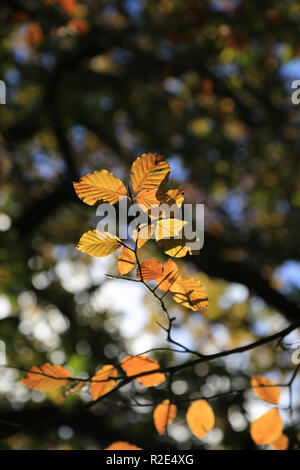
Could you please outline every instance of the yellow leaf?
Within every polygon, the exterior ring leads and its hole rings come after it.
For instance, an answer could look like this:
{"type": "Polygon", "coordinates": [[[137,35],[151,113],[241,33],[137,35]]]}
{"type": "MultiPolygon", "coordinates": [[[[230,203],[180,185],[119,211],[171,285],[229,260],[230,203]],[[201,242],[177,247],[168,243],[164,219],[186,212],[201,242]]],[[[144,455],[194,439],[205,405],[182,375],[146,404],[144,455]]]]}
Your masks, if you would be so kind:
{"type": "Polygon", "coordinates": [[[280,396],[280,391],[278,387],[276,387],[274,382],[269,380],[263,376],[254,376],[251,380],[251,385],[254,390],[259,397],[263,400],[270,403],[277,404],[278,404],[280,396]]]}
{"type": "Polygon", "coordinates": [[[134,251],[124,246],[120,252],[120,254],[118,264],[119,271],[121,275],[127,274],[128,273],[132,270],[136,263],[136,259],[134,251]]]}
{"type": "Polygon", "coordinates": [[[106,365],[98,371],[97,371],[96,375],[92,377],[90,386],[90,390],[93,400],[97,400],[100,397],[108,393],[115,387],[116,381],[114,380],[118,375],[117,369],[112,365],[106,365]]]}
{"type": "MultiPolygon", "coordinates": [[[[153,210],[160,207],[163,204],[167,204],[168,207],[175,206],[175,205],[180,208],[184,199],[184,190],[175,189],[169,190],[165,192],[161,189],[155,189],[151,190],[144,190],[139,192],[136,197],[136,201],[145,212],[153,210]]],[[[162,215],[166,215],[164,211],[162,211],[162,215]]],[[[156,211],[155,211],[153,215],[156,215],[156,211]]]]}
{"type": "Polygon", "coordinates": [[[155,225],[155,237],[157,241],[161,240],[163,238],[173,238],[178,235],[183,228],[187,223],[186,221],[178,219],[174,219],[170,218],[172,219],[160,219],[155,225]]]}
{"type": "Polygon", "coordinates": [[[198,439],[202,439],[214,426],[215,422],[214,412],[206,400],[201,399],[192,403],[188,409],[186,416],[187,422],[189,427],[191,431],[198,439]]]}
{"type": "Polygon", "coordinates": [[[154,409],[153,418],[155,427],[159,434],[162,435],[167,426],[167,425],[171,424],[176,416],[177,410],[177,408],[175,404],[170,404],[170,400],[166,399],[161,403],[154,409]]]}
{"type": "Polygon", "coordinates": [[[162,275],[161,277],[156,279],[157,285],[160,289],[166,292],[168,291],[171,286],[175,281],[179,275],[177,266],[173,261],[169,259],[168,261],[163,264],[163,270],[162,275]]]}
{"type": "Polygon", "coordinates": [[[52,365],[49,363],[45,363],[44,365],[38,366],[33,366],[23,379],[21,379],[21,382],[31,389],[35,389],[46,392],[54,390],[59,388],[67,384],[71,375],[69,371],[63,367],[59,365],[52,365]]]}
{"type": "Polygon", "coordinates": [[[161,277],[163,272],[163,267],[162,265],[157,259],[153,258],[149,258],[142,263],[140,264],[140,268],[137,269],[137,275],[138,279],[142,279],[143,281],[147,281],[154,280],[161,277]]]}
{"type": "MultiPolygon", "coordinates": [[[[166,255],[177,258],[181,258],[187,255],[194,255],[199,254],[199,250],[194,250],[189,246],[189,242],[184,236],[180,239],[173,238],[167,239],[162,239],[158,241],[158,246],[164,251],[166,255]]],[[[197,239],[196,239],[191,242],[199,241],[198,237],[197,239]]]]}
{"type": "Polygon", "coordinates": [[[102,232],[95,230],[86,232],[81,238],[77,246],[78,250],[93,256],[101,257],[105,257],[114,252],[121,247],[121,240],[117,237],[107,232],[102,232]]]}
{"type": "Polygon", "coordinates": [[[111,444],[106,448],[103,450],[142,450],[142,449],[134,445],[124,441],[118,441],[111,444]]]}
{"type": "Polygon", "coordinates": [[[77,182],[73,183],[76,192],[79,198],[81,198],[87,205],[94,205],[96,201],[101,200],[110,204],[114,204],[118,202],[120,198],[124,198],[127,194],[126,189],[122,181],[106,170],[101,170],[84,176],[77,182]]]}
{"type": "MultiPolygon", "coordinates": [[[[148,357],[144,355],[138,356],[128,356],[123,359],[121,363],[121,366],[125,372],[128,377],[154,370],[159,369],[160,367],[157,361],[148,357]]],[[[164,374],[160,372],[157,372],[152,374],[142,376],[135,379],[140,383],[145,386],[154,386],[158,385],[166,380],[166,378],[164,374]]]]}
{"type": "Polygon", "coordinates": [[[264,414],[252,423],[250,429],[251,436],[253,440],[257,445],[261,445],[270,444],[279,438],[282,433],[283,425],[281,417],[277,408],[275,408],[270,410],[264,414]]]}
{"type": "Polygon", "coordinates": [[[271,447],[275,450],[284,450],[288,449],[289,445],[289,438],[284,434],[283,433],[280,437],[273,442],[271,443],[271,447]]]}
{"type": "Polygon", "coordinates": [[[133,189],[135,193],[139,192],[145,189],[149,190],[158,188],[167,178],[170,172],[170,167],[165,157],[152,153],[143,154],[136,159],[132,166],[131,171],[131,180],[133,189]]]}
{"type": "Polygon", "coordinates": [[[208,302],[207,293],[205,287],[201,283],[201,282],[193,278],[188,278],[181,276],[179,276],[169,289],[172,294],[174,300],[181,305],[186,307],[194,311],[202,310],[208,307],[208,302]]]}
{"type": "Polygon", "coordinates": [[[142,224],[133,231],[132,238],[135,243],[137,240],[137,244],[138,248],[142,247],[152,236],[154,228],[154,224],[147,225],[149,224],[142,224]]]}

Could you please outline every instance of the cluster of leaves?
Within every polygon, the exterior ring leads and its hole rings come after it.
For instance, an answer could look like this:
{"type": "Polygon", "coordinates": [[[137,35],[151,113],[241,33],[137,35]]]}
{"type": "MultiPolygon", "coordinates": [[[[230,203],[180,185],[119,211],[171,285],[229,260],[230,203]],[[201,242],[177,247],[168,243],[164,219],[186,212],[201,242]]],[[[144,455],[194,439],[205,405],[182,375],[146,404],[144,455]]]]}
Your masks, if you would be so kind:
{"type": "Polygon", "coordinates": [[[132,235],[132,240],[135,244],[134,248],[126,244],[118,237],[110,233],[96,230],[85,233],[81,238],[77,247],[81,251],[93,256],[104,257],[121,248],[118,265],[121,275],[128,274],[137,263],[137,278],[144,282],[155,280],[159,289],[165,292],[170,292],[176,302],[194,311],[205,309],[208,305],[207,293],[201,282],[193,278],[185,277],[181,275],[175,262],[170,259],[163,264],[153,257],[139,263],[138,251],[154,234],[157,242],[164,250],[167,255],[178,258],[195,252],[190,249],[182,231],[187,222],[181,219],[166,217],[164,211],[159,209],[166,203],[169,208],[175,204],[180,208],[184,199],[183,190],[177,189],[166,190],[166,186],[170,170],[169,162],[162,156],[150,153],[139,156],[132,166],[130,175],[132,188],[127,191],[122,181],[106,170],[97,171],[82,177],[74,186],[77,194],[86,204],[93,205],[99,200],[113,205],[123,198],[127,198],[132,204],[135,200],[142,210],[147,212],[149,219],[149,223],[137,226],[132,235]]]}

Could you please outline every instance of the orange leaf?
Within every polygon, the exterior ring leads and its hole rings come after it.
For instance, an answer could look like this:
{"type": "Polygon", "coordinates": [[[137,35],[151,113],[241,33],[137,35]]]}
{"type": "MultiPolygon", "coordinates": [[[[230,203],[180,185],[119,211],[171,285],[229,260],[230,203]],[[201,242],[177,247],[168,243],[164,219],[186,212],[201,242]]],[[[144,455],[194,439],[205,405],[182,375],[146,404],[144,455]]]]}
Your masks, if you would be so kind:
{"type": "Polygon", "coordinates": [[[29,46],[34,47],[36,46],[42,41],[43,37],[43,32],[40,26],[37,22],[34,22],[29,25],[27,30],[26,41],[29,46]]]}
{"type": "Polygon", "coordinates": [[[283,425],[281,417],[277,408],[273,408],[254,421],[251,425],[250,430],[251,436],[254,442],[258,445],[263,445],[272,443],[279,438],[282,433],[283,425]]]}
{"type": "Polygon", "coordinates": [[[206,400],[201,399],[192,403],[188,409],[186,416],[187,422],[189,427],[192,432],[198,439],[202,439],[214,426],[215,422],[214,412],[206,400]]]}
{"type": "Polygon", "coordinates": [[[134,193],[147,189],[147,190],[156,189],[161,185],[164,180],[166,180],[170,172],[170,168],[169,164],[163,156],[151,153],[143,154],[138,157],[132,165],[131,172],[131,180],[134,193]]]}
{"type": "Polygon", "coordinates": [[[289,438],[284,434],[283,433],[280,437],[273,442],[271,443],[271,447],[275,450],[284,450],[288,449],[289,445],[289,438]]]}
{"type": "Polygon", "coordinates": [[[178,268],[174,261],[173,261],[169,259],[168,261],[163,264],[163,270],[162,275],[160,278],[156,279],[157,284],[159,288],[160,289],[166,292],[167,292],[173,283],[174,283],[178,276],[178,268]]]}
{"type": "Polygon", "coordinates": [[[121,275],[122,275],[126,274],[132,270],[136,263],[136,259],[134,251],[126,247],[123,247],[120,252],[120,254],[118,264],[119,271],[121,275]]]}
{"type": "Polygon", "coordinates": [[[44,365],[38,366],[33,366],[23,379],[21,379],[21,382],[31,389],[35,389],[46,392],[54,390],[59,388],[67,384],[71,375],[69,371],[63,367],[59,365],[52,365],[49,363],[45,363],[44,365]]]}
{"type": "Polygon", "coordinates": [[[154,409],[153,418],[155,427],[159,434],[162,435],[167,426],[167,425],[171,424],[176,416],[177,410],[177,409],[176,405],[172,404],[170,404],[170,400],[166,399],[154,409]]]}
{"type": "Polygon", "coordinates": [[[142,263],[140,264],[140,268],[137,269],[137,275],[138,279],[142,279],[143,281],[147,281],[154,280],[161,277],[163,272],[163,268],[162,265],[157,259],[153,258],[149,258],[142,263]]]}
{"type": "MultiPolygon", "coordinates": [[[[153,210],[160,207],[163,203],[164,206],[165,204],[169,207],[174,206],[181,207],[182,203],[184,199],[184,190],[175,189],[169,190],[166,192],[160,189],[153,189],[151,190],[144,190],[139,192],[136,197],[136,201],[145,212],[153,210]]],[[[162,205],[162,215],[165,215],[165,212],[162,205]]],[[[153,215],[158,215],[159,212],[155,210],[153,215]]],[[[170,212],[166,210],[167,213],[170,212]]]]}
{"type": "MultiPolygon", "coordinates": [[[[121,363],[121,366],[125,372],[128,377],[134,376],[142,373],[158,369],[160,368],[159,363],[155,360],[148,357],[144,355],[138,356],[128,356],[123,359],[121,363]]],[[[158,385],[166,380],[166,376],[161,372],[157,372],[152,374],[146,375],[136,378],[138,382],[145,386],[154,386],[158,385]]]]}
{"type": "Polygon", "coordinates": [[[172,294],[174,300],[181,305],[186,307],[194,311],[202,310],[208,307],[208,300],[206,291],[205,287],[201,283],[201,282],[193,278],[188,278],[181,276],[179,276],[169,289],[172,294]]]}
{"type": "Polygon", "coordinates": [[[96,201],[101,200],[113,205],[118,202],[120,198],[126,197],[127,193],[126,189],[122,181],[106,170],[101,170],[84,176],[80,178],[79,182],[75,182],[73,183],[77,196],[89,205],[94,205],[96,201]]]}
{"type": "Polygon", "coordinates": [[[124,441],[118,441],[111,444],[106,448],[103,450],[142,450],[142,449],[134,445],[124,441]]]}
{"type": "Polygon", "coordinates": [[[112,365],[105,365],[98,371],[97,371],[96,375],[92,377],[90,386],[90,390],[93,400],[97,400],[100,397],[110,392],[115,386],[116,381],[112,379],[118,376],[117,369],[112,365]]]}
{"type": "Polygon", "coordinates": [[[274,382],[269,380],[263,376],[254,376],[251,380],[251,385],[254,390],[259,397],[263,400],[270,403],[277,404],[278,404],[280,396],[280,391],[278,387],[276,387],[274,382]]]}

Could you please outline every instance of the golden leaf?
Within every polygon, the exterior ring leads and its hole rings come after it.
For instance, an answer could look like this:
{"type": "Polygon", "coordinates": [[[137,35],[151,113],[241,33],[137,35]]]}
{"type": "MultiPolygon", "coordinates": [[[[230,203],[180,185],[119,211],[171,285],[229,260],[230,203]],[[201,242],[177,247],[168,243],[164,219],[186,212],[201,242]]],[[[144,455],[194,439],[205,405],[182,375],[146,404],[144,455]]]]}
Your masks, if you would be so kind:
{"type": "Polygon", "coordinates": [[[154,228],[156,241],[158,241],[162,239],[163,238],[174,238],[174,237],[179,235],[180,232],[187,223],[187,222],[183,220],[170,218],[171,219],[160,219],[155,225],[155,230],[154,228]]]}
{"type": "Polygon", "coordinates": [[[35,389],[46,392],[54,390],[66,385],[71,377],[70,371],[59,365],[51,365],[50,363],[46,363],[40,366],[33,366],[23,379],[21,379],[21,382],[31,389],[35,389]]]}
{"type": "MultiPolygon", "coordinates": [[[[165,192],[161,189],[155,189],[151,190],[144,190],[139,192],[136,197],[136,200],[139,205],[145,212],[153,210],[160,207],[163,204],[167,204],[168,208],[176,205],[179,209],[180,208],[184,199],[184,190],[175,189],[169,190],[165,192]]],[[[163,209],[162,211],[162,215],[166,215],[163,209]]],[[[152,215],[156,215],[155,213],[152,215]]]]}
{"type": "Polygon", "coordinates": [[[188,278],[181,276],[179,276],[174,283],[170,286],[169,290],[172,294],[174,300],[181,305],[186,307],[194,311],[202,310],[208,307],[208,302],[207,293],[205,287],[201,283],[201,282],[193,278],[188,278]]]}
{"type": "Polygon", "coordinates": [[[164,263],[162,267],[163,267],[162,277],[156,279],[157,285],[160,289],[166,292],[168,291],[171,286],[175,281],[179,275],[177,265],[170,259],[164,263]]]}
{"type": "Polygon", "coordinates": [[[159,434],[162,435],[166,429],[167,425],[171,424],[176,416],[177,410],[177,408],[175,404],[170,404],[170,401],[171,400],[167,399],[155,407],[153,417],[155,427],[159,434]]]}
{"type": "MultiPolygon", "coordinates": [[[[128,356],[123,359],[121,363],[121,366],[125,372],[128,377],[154,370],[159,369],[160,367],[157,361],[148,357],[144,355],[140,355],[138,356],[128,356]]],[[[152,374],[146,375],[136,378],[138,382],[145,386],[154,386],[158,385],[166,380],[166,376],[161,372],[157,372],[152,374]]]]}
{"type": "Polygon", "coordinates": [[[186,416],[187,422],[189,427],[191,431],[198,439],[202,439],[214,426],[215,422],[214,412],[206,400],[201,399],[192,403],[188,409],[186,416]]]}
{"type": "MultiPolygon", "coordinates": [[[[191,241],[188,241],[183,235],[181,239],[172,238],[168,239],[162,239],[158,241],[158,246],[164,251],[166,255],[177,258],[182,258],[188,254],[193,255],[199,254],[199,250],[195,250],[190,247],[189,244],[191,241]]],[[[192,243],[199,241],[198,237],[197,239],[192,240],[192,243]]]]}
{"type": "Polygon", "coordinates": [[[120,179],[117,178],[111,173],[106,170],[101,170],[84,176],[77,182],[72,183],[79,198],[89,205],[94,205],[96,201],[101,200],[110,204],[114,204],[118,202],[120,198],[123,198],[127,196],[126,188],[120,179]]]}
{"type": "Polygon", "coordinates": [[[102,232],[95,230],[86,232],[81,238],[77,246],[78,250],[93,256],[101,257],[105,257],[114,252],[121,247],[121,240],[117,237],[107,232],[102,232]]]}
{"type": "Polygon", "coordinates": [[[167,178],[170,172],[170,168],[169,164],[164,157],[156,154],[150,153],[140,155],[132,165],[131,172],[131,179],[133,190],[136,193],[146,189],[149,190],[158,188],[167,178]]]}
{"type": "Polygon", "coordinates": [[[263,376],[254,376],[251,380],[251,385],[254,390],[259,397],[263,400],[270,403],[277,404],[278,404],[280,396],[280,391],[278,387],[276,387],[274,382],[269,380],[263,376]]]}
{"type": "Polygon", "coordinates": [[[254,442],[258,445],[263,445],[272,443],[279,438],[282,433],[283,425],[281,417],[277,408],[273,408],[254,421],[251,425],[250,430],[251,436],[254,442]]]}
{"type": "Polygon", "coordinates": [[[121,275],[123,275],[129,273],[134,267],[136,263],[136,259],[134,251],[129,248],[125,247],[124,246],[120,252],[120,254],[118,264],[119,271],[121,275]]]}
{"type": "Polygon", "coordinates": [[[118,441],[111,444],[106,448],[103,450],[142,450],[142,449],[134,445],[124,441],[118,441]]]}
{"type": "Polygon", "coordinates": [[[133,231],[132,238],[135,243],[137,240],[137,247],[139,248],[143,246],[152,236],[154,228],[154,224],[147,225],[149,224],[142,224],[133,231]]]}
{"type": "Polygon", "coordinates": [[[153,258],[149,258],[142,263],[140,264],[140,268],[137,269],[137,275],[138,279],[142,279],[143,281],[147,281],[154,280],[161,277],[163,272],[163,267],[162,265],[157,259],[153,258]]]}
{"type": "Polygon", "coordinates": [[[284,450],[288,449],[289,445],[289,439],[285,434],[281,434],[281,436],[273,442],[271,443],[271,447],[275,450],[284,450]]]}
{"type": "Polygon", "coordinates": [[[115,387],[116,381],[114,380],[118,375],[117,369],[112,365],[104,365],[101,369],[97,371],[96,375],[92,377],[90,386],[90,390],[93,400],[97,400],[100,397],[108,393],[115,387]]]}

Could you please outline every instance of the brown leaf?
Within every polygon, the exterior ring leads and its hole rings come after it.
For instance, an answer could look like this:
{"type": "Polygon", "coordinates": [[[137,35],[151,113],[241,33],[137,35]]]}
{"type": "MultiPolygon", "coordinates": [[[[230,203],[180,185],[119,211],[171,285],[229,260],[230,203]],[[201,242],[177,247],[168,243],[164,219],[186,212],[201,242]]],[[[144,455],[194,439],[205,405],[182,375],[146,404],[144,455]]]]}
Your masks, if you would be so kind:
{"type": "Polygon", "coordinates": [[[161,277],[163,272],[163,267],[162,265],[157,259],[153,258],[149,258],[142,263],[140,264],[140,268],[137,269],[137,275],[138,279],[142,279],[143,281],[147,281],[154,280],[161,277]]]}

